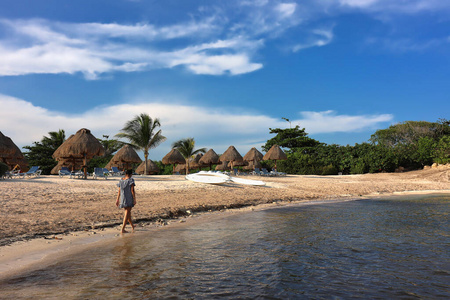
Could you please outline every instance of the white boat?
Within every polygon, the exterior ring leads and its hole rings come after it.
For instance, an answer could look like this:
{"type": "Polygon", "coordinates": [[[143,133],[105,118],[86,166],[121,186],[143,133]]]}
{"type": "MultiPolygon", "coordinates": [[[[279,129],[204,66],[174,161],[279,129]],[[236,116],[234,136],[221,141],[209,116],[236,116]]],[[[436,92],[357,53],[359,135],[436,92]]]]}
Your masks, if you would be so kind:
{"type": "Polygon", "coordinates": [[[201,183],[216,184],[223,184],[229,181],[230,180],[222,177],[215,176],[211,176],[195,173],[197,174],[190,174],[185,177],[188,180],[201,183]]]}
{"type": "Polygon", "coordinates": [[[246,179],[242,178],[232,177],[222,173],[214,172],[200,171],[200,172],[192,174],[187,175],[185,179],[197,182],[215,184],[222,184],[227,182],[231,182],[239,184],[259,186],[264,186],[266,182],[255,180],[246,179]]]}
{"type": "Polygon", "coordinates": [[[240,184],[248,185],[259,186],[265,186],[265,182],[257,180],[243,179],[245,178],[230,177],[230,180],[235,183],[240,184]]]}

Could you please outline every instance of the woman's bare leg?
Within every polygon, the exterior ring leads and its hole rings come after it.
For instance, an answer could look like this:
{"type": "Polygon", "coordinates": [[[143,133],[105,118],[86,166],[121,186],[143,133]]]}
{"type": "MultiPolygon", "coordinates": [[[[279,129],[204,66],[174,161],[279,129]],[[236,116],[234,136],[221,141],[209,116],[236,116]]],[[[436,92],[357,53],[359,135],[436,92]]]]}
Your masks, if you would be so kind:
{"type": "Polygon", "coordinates": [[[135,227],[135,226],[132,221],[131,214],[131,208],[126,208],[129,209],[128,218],[129,219],[127,219],[130,224],[132,227],[132,231],[134,231],[135,227]]]}
{"type": "Polygon", "coordinates": [[[124,208],[124,216],[123,221],[122,228],[121,232],[123,233],[127,233],[126,229],[125,231],[126,224],[129,218],[130,213],[130,209],[132,208],[124,208]]]}

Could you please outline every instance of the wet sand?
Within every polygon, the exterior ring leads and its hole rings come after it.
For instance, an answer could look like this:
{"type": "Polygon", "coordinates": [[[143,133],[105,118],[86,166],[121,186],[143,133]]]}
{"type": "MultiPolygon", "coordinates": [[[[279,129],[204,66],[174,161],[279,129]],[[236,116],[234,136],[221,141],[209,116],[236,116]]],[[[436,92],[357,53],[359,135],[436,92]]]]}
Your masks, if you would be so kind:
{"type": "MultiPolygon", "coordinates": [[[[311,175],[278,177],[265,177],[245,176],[245,178],[263,180],[267,183],[265,187],[256,187],[233,184],[219,185],[208,185],[186,181],[183,176],[135,176],[137,199],[137,206],[132,210],[133,218],[137,223],[137,234],[157,229],[169,223],[173,226],[182,226],[196,218],[196,212],[210,212],[209,217],[217,218],[220,214],[215,211],[233,211],[232,208],[243,208],[239,211],[248,211],[257,206],[285,205],[294,202],[345,200],[405,193],[417,193],[450,192],[450,167],[443,166],[436,168],[412,172],[337,176],[315,176],[311,175]]],[[[0,182],[1,194],[0,203],[2,210],[0,218],[2,225],[0,232],[0,276],[40,262],[44,257],[64,255],[67,251],[84,247],[119,236],[119,227],[124,212],[115,206],[118,177],[106,179],[88,180],[61,178],[54,176],[42,176],[38,178],[5,180],[0,182]]]]}

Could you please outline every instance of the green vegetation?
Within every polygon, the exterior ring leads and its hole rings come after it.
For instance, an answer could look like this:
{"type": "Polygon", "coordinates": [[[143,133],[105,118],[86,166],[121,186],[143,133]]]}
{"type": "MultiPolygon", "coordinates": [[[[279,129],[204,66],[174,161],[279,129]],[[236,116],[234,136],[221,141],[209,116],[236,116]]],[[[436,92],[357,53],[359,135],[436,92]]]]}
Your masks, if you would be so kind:
{"type": "MultiPolygon", "coordinates": [[[[306,132],[298,126],[285,129],[278,128],[270,129],[270,134],[276,134],[261,147],[266,152],[275,144],[282,146],[289,159],[277,162],[278,170],[291,174],[317,174],[317,175],[374,173],[379,172],[393,172],[397,169],[411,170],[423,168],[423,166],[435,163],[443,164],[450,163],[450,120],[440,120],[437,122],[409,121],[393,125],[386,129],[377,130],[366,143],[343,146],[333,144],[329,145],[310,138],[306,132]]],[[[126,138],[137,148],[144,150],[145,159],[148,159],[148,150],[157,146],[166,139],[161,133],[159,119],[152,120],[147,114],[141,114],[128,122],[117,136],[126,138]]],[[[30,165],[37,165],[43,170],[43,174],[50,174],[51,169],[58,163],[51,157],[53,153],[65,140],[65,131],[61,130],[50,133],[39,142],[33,142],[33,146],[25,146],[29,151],[24,154],[30,165]]],[[[104,139],[99,139],[105,149],[105,155],[101,157],[95,157],[89,162],[88,169],[91,173],[94,167],[104,167],[110,160],[115,152],[122,147],[124,143],[104,135],[104,139]]],[[[204,153],[206,149],[195,149],[195,142],[193,138],[187,138],[174,143],[173,147],[177,148],[185,158],[189,158],[198,153],[204,153]]],[[[160,161],[155,161],[160,169],[160,174],[167,175],[172,174],[172,166],[163,165],[160,161]]],[[[273,161],[262,161],[262,167],[269,169],[273,168],[273,161]]]]}
{"type": "Polygon", "coordinates": [[[127,122],[122,129],[120,133],[116,134],[116,137],[129,139],[130,145],[137,149],[144,150],[145,165],[144,174],[147,174],[147,164],[149,149],[153,149],[167,139],[163,136],[160,128],[161,126],[160,122],[158,118],[152,119],[148,114],[142,113],[134,118],[133,120],[127,122]]]}
{"type": "Polygon", "coordinates": [[[0,162],[0,179],[4,176],[9,169],[8,165],[4,164],[6,163],[0,162]]]}
{"type": "Polygon", "coordinates": [[[186,174],[189,174],[189,159],[195,155],[199,153],[204,153],[206,152],[206,148],[202,148],[195,150],[195,142],[194,138],[185,138],[187,139],[182,139],[172,144],[172,148],[176,148],[186,160],[186,174]]]}
{"type": "Polygon", "coordinates": [[[42,174],[50,174],[51,170],[55,167],[57,163],[52,156],[55,151],[65,140],[65,131],[59,128],[59,131],[49,132],[49,137],[44,136],[40,142],[33,142],[33,145],[29,146],[25,146],[22,148],[30,150],[24,153],[24,155],[28,162],[30,166],[39,166],[42,171],[42,174]]]}
{"type": "MultiPolygon", "coordinates": [[[[400,167],[406,170],[412,170],[421,168],[426,165],[430,165],[435,162],[442,164],[450,162],[450,122],[446,120],[440,120],[439,122],[409,121],[393,125],[386,129],[377,130],[372,136],[369,143],[356,144],[352,146],[327,145],[309,138],[305,130],[298,127],[286,129],[270,129],[270,133],[277,134],[261,148],[266,152],[273,144],[277,144],[285,148],[288,160],[278,162],[278,170],[292,174],[311,174],[324,175],[341,173],[346,174],[355,174],[385,172],[393,172],[400,167]]],[[[263,166],[271,167],[271,162],[264,162],[263,166]]]]}

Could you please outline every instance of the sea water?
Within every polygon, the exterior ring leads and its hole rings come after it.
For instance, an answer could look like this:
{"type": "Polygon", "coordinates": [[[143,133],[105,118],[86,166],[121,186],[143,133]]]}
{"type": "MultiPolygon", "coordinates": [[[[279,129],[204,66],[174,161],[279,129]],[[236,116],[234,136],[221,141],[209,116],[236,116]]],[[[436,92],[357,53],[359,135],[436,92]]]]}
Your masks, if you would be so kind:
{"type": "Polygon", "coordinates": [[[427,196],[401,197],[284,207],[227,216],[212,221],[183,226],[169,227],[146,234],[129,235],[72,256],[41,269],[0,282],[0,298],[123,299],[229,299],[239,298],[256,299],[344,299],[353,298],[450,299],[450,231],[449,227],[450,195],[429,195],[427,196]]]}

